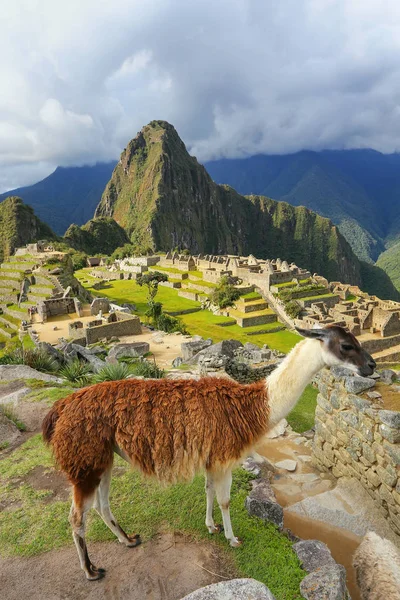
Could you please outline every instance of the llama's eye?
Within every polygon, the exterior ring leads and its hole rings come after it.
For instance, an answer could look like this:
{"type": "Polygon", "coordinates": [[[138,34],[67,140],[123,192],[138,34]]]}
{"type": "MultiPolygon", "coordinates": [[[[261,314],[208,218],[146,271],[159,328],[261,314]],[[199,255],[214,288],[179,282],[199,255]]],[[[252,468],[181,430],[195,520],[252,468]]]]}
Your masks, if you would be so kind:
{"type": "Polygon", "coordinates": [[[346,344],[341,344],[341,349],[345,351],[349,351],[354,349],[352,345],[346,344]]]}

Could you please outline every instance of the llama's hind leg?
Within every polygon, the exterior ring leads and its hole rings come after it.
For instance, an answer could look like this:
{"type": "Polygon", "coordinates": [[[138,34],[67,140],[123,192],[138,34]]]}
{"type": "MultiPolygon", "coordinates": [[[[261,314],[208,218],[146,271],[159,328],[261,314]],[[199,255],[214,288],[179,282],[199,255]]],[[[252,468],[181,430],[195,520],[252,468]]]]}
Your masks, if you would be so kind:
{"type": "Polygon", "coordinates": [[[85,530],[87,514],[93,504],[95,491],[95,487],[91,486],[78,484],[74,486],[73,497],[73,501],[71,507],[69,519],[73,530],[73,538],[76,546],[81,567],[83,569],[88,580],[97,580],[104,577],[105,570],[94,566],[89,559],[85,537],[85,530]]]}
{"type": "Polygon", "coordinates": [[[229,540],[232,547],[236,547],[240,546],[242,542],[238,538],[234,536],[231,523],[230,512],[230,493],[232,481],[232,474],[230,470],[218,473],[213,473],[213,479],[218,503],[221,510],[223,521],[225,537],[229,540]]]}
{"type": "Polygon", "coordinates": [[[206,478],[205,487],[207,503],[206,514],[206,519],[205,523],[207,527],[210,534],[218,533],[222,531],[222,526],[214,523],[213,514],[213,509],[215,494],[215,490],[214,485],[213,478],[211,473],[206,473],[206,478]]]}
{"type": "Polygon", "coordinates": [[[128,547],[133,547],[138,546],[141,542],[140,535],[128,535],[120,526],[111,511],[109,503],[109,492],[110,488],[112,467],[109,467],[104,473],[101,478],[100,484],[96,491],[95,507],[105,523],[116,536],[120,542],[124,544],[128,547]]]}

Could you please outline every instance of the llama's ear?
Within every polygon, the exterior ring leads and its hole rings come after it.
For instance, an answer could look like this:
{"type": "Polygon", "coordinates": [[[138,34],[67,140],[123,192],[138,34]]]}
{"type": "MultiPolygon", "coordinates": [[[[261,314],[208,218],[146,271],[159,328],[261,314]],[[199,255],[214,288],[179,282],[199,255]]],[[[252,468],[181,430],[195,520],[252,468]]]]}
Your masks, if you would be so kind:
{"type": "Polygon", "coordinates": [[[320,328],[306,329],[295,327],[296,331],[301,335],[304,337],[315,339],[320,339],[320,340],[324,339],[329,336],[329,330],[320,328]]]}

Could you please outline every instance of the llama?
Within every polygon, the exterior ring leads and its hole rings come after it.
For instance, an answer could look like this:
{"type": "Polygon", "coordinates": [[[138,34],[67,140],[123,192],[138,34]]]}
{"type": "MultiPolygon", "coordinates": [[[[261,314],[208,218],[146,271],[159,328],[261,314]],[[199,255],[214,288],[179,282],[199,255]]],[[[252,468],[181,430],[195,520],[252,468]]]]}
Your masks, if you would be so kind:
{"type": "Polygon", "coordinates": [[[365,535],[353,558],[353,565],[356,571],[357,582],[360,588],[361,596],[362,600],[400,600],[400,553],[393,543],[386,539],[380,537],[372,531],[365,535]]]}
{"type": "Polygon", "coordinates": [[[242,543],[233,533],[229,510],[232,469],[249,456],[268,430],[289,413],[314,375],[323,367],[342,364],[365,376],[372,374],[376,364],[352,334],[337,325],[326,329],[298,330],[306,339],[298,343],[266,380],[246,385],[223,378],[206,377],[199,380],[125,380],[102,383],[79,391],[55,403],[43,422],[43,435],[45,442],[51,444],[57,463],[66,474],[73,487],[73,500],[69,519],[81,566],[90,581],[103,577],[105,571],[94,566],[89,559],[85,539],[85,524],[88,511],[93,505],[119,541],[129,547],[140,545],[140,535],[127,535],[117,522],[109,507],[109,491],[114,452],[145,474],[166,482],[192,478],[197,471],[206,471],[206,525],[211,535],[222,530],[213,520],[213,506],[215,494],[221,511],[225,536],[234,548],[242,543]]]}

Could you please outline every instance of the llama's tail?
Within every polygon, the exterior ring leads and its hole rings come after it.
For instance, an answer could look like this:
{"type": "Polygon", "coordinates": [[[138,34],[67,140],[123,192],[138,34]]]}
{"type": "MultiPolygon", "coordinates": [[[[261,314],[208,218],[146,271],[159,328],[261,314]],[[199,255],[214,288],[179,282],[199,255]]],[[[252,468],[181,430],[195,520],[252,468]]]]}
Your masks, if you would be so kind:
{"type": "Polygon", "coordinates": [[[53,436],[56,424],[64,408],[65,403],[61,401],[55,403],[49,412],[44,419],[42,423],[42,435],[45,443],[50,444],[53,436]]]}

